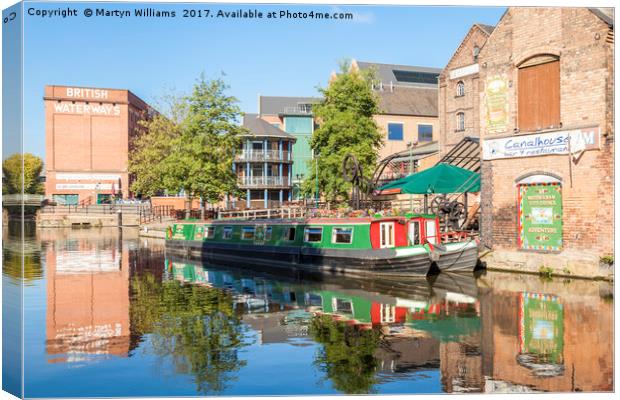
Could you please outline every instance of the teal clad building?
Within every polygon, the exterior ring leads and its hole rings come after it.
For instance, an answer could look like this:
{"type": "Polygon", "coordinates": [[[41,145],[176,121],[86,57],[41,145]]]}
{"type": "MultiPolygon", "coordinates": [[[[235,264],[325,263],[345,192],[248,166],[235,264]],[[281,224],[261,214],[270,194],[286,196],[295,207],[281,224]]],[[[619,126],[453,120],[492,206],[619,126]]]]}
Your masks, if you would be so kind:
{"type": "Polygon", "coordinates": [[[311,107],[322,99],[315,97],[293,97],[271,96],[259,96],[259,114],[262,119],[293,136],[296,140],[292,148],[292,162],[291,179],[292,185],[291,200],[301,200],[300,189],[301,184],[309,175],[309,169],[312,165],[313,155],[310,145],[310,140],[315,128],[315,122],[311,107]]]}

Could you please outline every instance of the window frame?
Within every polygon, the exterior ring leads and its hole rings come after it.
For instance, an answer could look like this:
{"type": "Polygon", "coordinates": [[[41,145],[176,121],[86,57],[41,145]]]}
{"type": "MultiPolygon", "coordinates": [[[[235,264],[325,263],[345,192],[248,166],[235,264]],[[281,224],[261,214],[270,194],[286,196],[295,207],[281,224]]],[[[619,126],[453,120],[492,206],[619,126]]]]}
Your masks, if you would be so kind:
{"type": "Polygon", "coordinates": [[[421,124],[417,124],[418,136],[417,141],[418,139],[418,143],[427,142],[432,142],[433,140],[434,127],[433,124],[425,123],[419,123],[421,124]],[[429,127],[431,128],[430,137],[428,140],[422,140],[420,136],[420,127],[429,127]]]}
{"type": "Polygon", "coordinates": [[[265,228],[264,233],[264,241],[271,241],[272,237],[272,228],[273,227],[269,226],[265,228]]]}
{"type": "Polygon", "coordinates": [[[304,230],[304,243],[321,243],[323,239],[323,227],[305,227],[304,230]],[[320,231],[320,239],[318,240],[314,240],[310,241],[309,238],[309,232],[307,232],[311,229],[321,230],[320,231]]]}
{"type": "Polygon", "coordinates": [[[254,240],[256,236],[256,227],[254,226],[243,226],[241,230],[241,240],[254,240]],[[250,238],[245,238],[246,230],[251,230],[252,234],[252,237],[250,238]]]}
{"type": "Polygon", "coordinates": [[[404,124],[403,122],[395,121],[388,121],[386,126],[387,136],[387,140],[390,141],[403,141],[404,139],[404,124]],[[394,139],[390,138],[390,125],[400,125],[401,131],[401,135],[400,139],[394,139]]]}
{"type": "Polygon", "coordinates": [[[233,227],[231,226],[224,226],[223,228],[222,235],[222,239],[225,240],[231,240],[233,235],[233,227]],[[229,235],[225,234],[229,231],[229,235]]]}
{"type": "Polygon", "coordinates": [[[350,226],[337,226],[332,228],[332,244],[344,244],[342,245],[352,244],[353,242],[354,231],[354,227],[350,226]],[[345,229],[350,230],[349,242],[339,242],[335,239],[337,239],[337,235],[336,230],[343,230],[345,229]]]}
{"type": "Polygon", "coordinates": [[[464,132],[465,130],[465,113],[462,111],[460,111],[456,113],[456,127],[455,132],[464,132]],[[460,119],[462,116],[462,121],[460,119]],[[462,126],[461,127],[461,122],[462,122],[462,126]]]}
{"type": "Polygon", "coordinates": [[[290,242],[295,241],[296,237],[297,227],[295,226],[287,226],[283,232],[282,236],[282,240],[290,242]],[[290,239],[290,231],[293,230],[293,239],[290,239]]]}
{"type": "Polygon", "coordinates": [[[455,97],[464,97],[465,95],[465,85],[463,80],[459,80],[456,85],[456,93],[455,97]]]}
{"type": "Polygon", "coordinates": [[[215,238],[215,226],[211,225],[208,225],[204,226],[204,238],[208,239],[212,239],[215,238]]]}

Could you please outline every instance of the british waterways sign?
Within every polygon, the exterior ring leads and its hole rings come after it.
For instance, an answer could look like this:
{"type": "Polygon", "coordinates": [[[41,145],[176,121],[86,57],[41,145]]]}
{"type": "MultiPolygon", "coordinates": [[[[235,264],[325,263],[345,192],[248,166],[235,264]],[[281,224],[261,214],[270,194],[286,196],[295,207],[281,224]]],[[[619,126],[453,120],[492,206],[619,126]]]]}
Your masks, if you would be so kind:
{"type": "Polygon", "coordinates": [[[587,128],[526,135],[520,135],[502,138],[492,139],[485,139],[482,144],[483,150],[483,160],[489,160],[507,158],[528,157],[563,154],[580,154],[582,151],[600,148],[600,127],[587,128]]]}

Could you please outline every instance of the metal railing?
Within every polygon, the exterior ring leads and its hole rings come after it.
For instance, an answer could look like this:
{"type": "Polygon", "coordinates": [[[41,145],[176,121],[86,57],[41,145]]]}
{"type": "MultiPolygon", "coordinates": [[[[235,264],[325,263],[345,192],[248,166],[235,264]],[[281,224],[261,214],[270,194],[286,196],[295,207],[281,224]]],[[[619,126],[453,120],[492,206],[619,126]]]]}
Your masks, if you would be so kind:
{"type": "Polygon", "coordinates": [[[162,205],[146,208],[140,208],[139,219],[140,225],[149,223],[154,222],[161,222],[168,221],[176,219],[176,212],[173,206],[169,205],[162,205]]]}
{"type": "Polygon", "coordinates": [[[7,194],[2,196],[2,201],[4,206],[27,205],[40,205],[44,199],[44,195],[34,194],[21,194],[7,194]]]}
{"type": "Polygon", "coordinates": [[[269,219],[276,218],[280,219],[303,218],[306,216],[307,210],[301,207],[289,207],[285,208],[263,209],[254,209],[230,211],[220,211],[218,214],[218,219],[234,218],[253,219],[269,219]]]}
{"type": "Polygon", "coordinates": [[[287,151],[283,151],[281,155],[279,150],[250,150],[248,151],[243,151],[235,156],[237,161],[283,161],[290,161],[290,153],[287,151]]]}
{"type": "Polygon", "coordinates": [[[310,105],[303,105],[305,106],[285,107],[282,114],[299,114],[308,115],[312,114],[312,106],[310,105]]]}
{"type": "Polygon", "coordinates": [[[245,187],[286,187],[290,186],[290,182],[288,177],[276,176],[253,176],[249,177],[239,177],[239,185],[245,187]]]}

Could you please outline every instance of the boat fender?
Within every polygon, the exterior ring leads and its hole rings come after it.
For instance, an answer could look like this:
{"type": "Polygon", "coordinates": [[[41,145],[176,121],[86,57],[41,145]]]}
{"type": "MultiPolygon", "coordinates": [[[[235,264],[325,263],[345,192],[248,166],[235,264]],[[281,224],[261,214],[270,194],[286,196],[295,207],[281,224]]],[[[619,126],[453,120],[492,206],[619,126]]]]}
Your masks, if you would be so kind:
{"type": "Polygon", "coordinates": [[[430,254],[430,259],[435,262],[439,260],[440,256],[440,254],[439,253],[435,251],[431,251],[430,254]]]}

